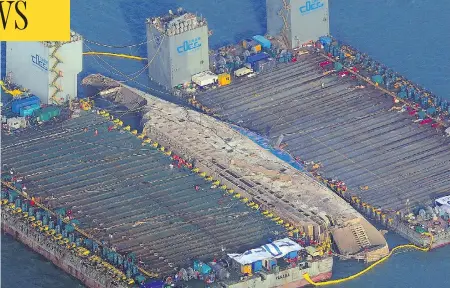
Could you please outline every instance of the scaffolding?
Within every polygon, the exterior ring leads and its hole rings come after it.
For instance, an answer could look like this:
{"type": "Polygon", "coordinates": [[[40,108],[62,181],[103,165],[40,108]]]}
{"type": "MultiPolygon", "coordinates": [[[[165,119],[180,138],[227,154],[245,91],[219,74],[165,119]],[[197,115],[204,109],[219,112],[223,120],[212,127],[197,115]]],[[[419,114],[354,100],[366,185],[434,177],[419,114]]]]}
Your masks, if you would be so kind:
{"type": "Polygon", "coordinates": [[[62,42],[55,42],[55,45],[53,45],[52,52],[49,58],[53,60],[53,64],[50,70],[54,75],[52,82],[50,83],[50,87],[54,88],[54,90],[50,98],[53,103],[54,104],[58,105],[62,104],[61,101],[62,98],[58,99],[57,97],[60,92],[62,92],[62,89],[60,85],[58,85],[57,81],[63,76],[61,71],[58,69],[58,65],[62,63],[62,61],[58,55],[58,51],[62,45],[62,42]]]}

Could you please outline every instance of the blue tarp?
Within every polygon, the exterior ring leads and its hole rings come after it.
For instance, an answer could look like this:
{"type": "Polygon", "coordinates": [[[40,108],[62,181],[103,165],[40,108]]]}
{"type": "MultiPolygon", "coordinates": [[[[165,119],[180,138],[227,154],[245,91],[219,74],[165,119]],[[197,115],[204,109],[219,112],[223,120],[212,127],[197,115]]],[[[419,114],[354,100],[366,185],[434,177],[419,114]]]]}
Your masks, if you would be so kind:
{"type": "Polygon", "coordinates": [[[323,44],[321,45],[331,45],[332,41],[331,37],[325,36],[321,36],[323,37],[319,37],[319,41],[323,44]]]}
{"type": "Polygon", "coordinates": [[[164,281],[156,280],[157,281],[152,281],[152,282],[141,285],[141,288],[163,288],[165,284],[165,282],[164,281]]]}
{"type": "Polygon", "coordinates": [[[271,147],[268,140],[261,136],[255,133],[240,127],[234,125],[230,125],[232,129],[233,129],[237,131],[247,137],[254,142],[266,150],[270,152],[296,169],[303,172],[307,172],[305,168],[299,163],[288,153],[284,151],[271,147]]]}
{"type": "Polygon", "coordinates": [[[271,42],[267,39],[264,37],[260,35],[256,35],[252,37],[254,41],[255,40],[256,41],[264,48],[270,49],[271,47],[271,42]]]}

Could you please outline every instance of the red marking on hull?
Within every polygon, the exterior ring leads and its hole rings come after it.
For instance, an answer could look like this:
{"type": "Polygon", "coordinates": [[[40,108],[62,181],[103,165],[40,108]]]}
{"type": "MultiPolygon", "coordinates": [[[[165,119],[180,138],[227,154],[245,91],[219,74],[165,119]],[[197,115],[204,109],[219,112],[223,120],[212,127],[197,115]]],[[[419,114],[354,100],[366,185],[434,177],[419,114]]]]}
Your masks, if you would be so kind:
{"type": "Polygon", "coordinates": [[[430,249],[432,250],[444,247],[445,246],[450,245],[450,242],[445,242],[447,243],[443,243],[436,246],[434,246],[430,249]]]}

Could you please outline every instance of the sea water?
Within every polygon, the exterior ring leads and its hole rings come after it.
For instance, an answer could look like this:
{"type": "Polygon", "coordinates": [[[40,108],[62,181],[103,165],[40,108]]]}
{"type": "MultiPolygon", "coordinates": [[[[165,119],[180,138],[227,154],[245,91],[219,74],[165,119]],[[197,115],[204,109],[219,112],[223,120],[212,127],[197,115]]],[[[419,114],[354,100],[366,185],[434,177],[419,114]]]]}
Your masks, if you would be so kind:
{"type": "MultiPolygon", "coordinates": [[[[331,32],[337,38],[367,53],[377,60],[391,67],[396,71],[444,98],[450,100],[450,39],[448,31],[450,24],[450,1],[414,0],[330,0],[330,10],[331,32]]],[[[237,41],[256,34],[264,34],[266,30],[265,15],[265,0],[192,0],[188,1],[174,0],[137,0],[133,1],[117,0],[102,0],[96,1],[79,0],[71,2],[72,28],[83,35],[88,40],[118,46],[145,42],[145,18],[160,15],[180,6],[190,11],[197,12],[207,18],[210,28],[214,33],[209,40],[211,46],[216,48],[228,43],[237,41]]],[[[400,251],[386,262],[359,278],[333,287],[368,288],[390,287],[395,288],[434,288],[449,287],[450,279],[450,246],[427,253],[412,251],[400,251]]],[[[83,287],[79,282],[8,236],[2,235],[1,274],[2,287],[18,288],[53,287],[83,287]]],[[[144,67],[144,63],[130,60],[85,56],[84,61],[84,70],[80,78],[92,73],[101,73],[119,80],[129,80],[127,84],[165,98],[170,98],[156,85],[148,82],[146,73],[136,73],[144,67]]],[[[341,278],[355,273],[364,268],[366,264],[351,261],[335,263],[333,279],[341,278]]],[[[123,53],[129,53],[146,57],[145,45],[137,47],[121,49],[101,47],[86,41],[85,51],[101,51],[123,53]]],[[[387,238],[391,248],[407,241],[389,231],[387,238]]]]}

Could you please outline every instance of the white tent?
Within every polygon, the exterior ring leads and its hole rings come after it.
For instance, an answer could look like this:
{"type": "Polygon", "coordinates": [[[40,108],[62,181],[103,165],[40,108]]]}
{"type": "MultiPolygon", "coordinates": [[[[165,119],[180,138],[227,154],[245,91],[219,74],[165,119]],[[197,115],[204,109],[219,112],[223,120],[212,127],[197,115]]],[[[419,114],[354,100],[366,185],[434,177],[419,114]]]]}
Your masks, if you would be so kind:
{"type": "Polygon", "coordinates": [[[304,249],[304,248],[295,242],[288,238],[284,238],[262,246],[258,248],[249,250],[241,254],[228,254],[228,256],[242,265],[250,264],[257,261],[268,259],[281,258],[291,252],[298,251],[304,249]]]}
{"type": "Polygon", "coordinates": [[[435,200],[436,206],[437,206],[444,211],[450,214],[450,195],[448,196],[442,197],[435,200]]]}

